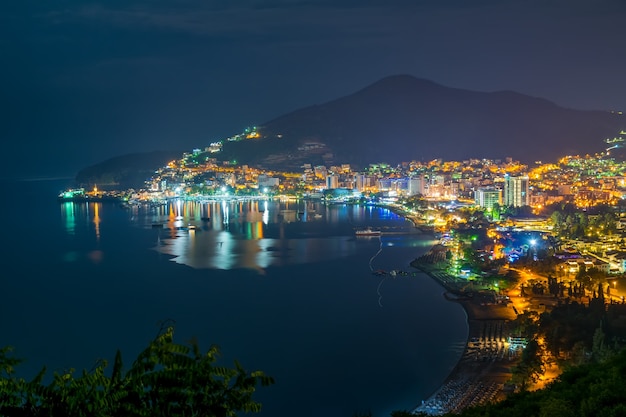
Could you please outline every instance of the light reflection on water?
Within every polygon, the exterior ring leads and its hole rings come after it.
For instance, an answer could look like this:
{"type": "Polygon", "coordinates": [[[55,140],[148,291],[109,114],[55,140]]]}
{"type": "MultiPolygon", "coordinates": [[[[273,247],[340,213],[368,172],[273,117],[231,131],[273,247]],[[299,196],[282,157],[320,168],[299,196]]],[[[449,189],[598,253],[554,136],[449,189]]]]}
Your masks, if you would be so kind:
{"type": "MultiPolygon", "coordinates": [[[[379,227],[384,230],[382,245],[388,247],[399,245],[408,246],[424,244],[422,240],[406,239],[406,234],[417,232],[408,221],[402,222],[400,216],[385,208],[356,205],[327,205],[318,201],[282,201],[270,200],[213,201],[186,201],[180,199],[156,206],[142,205],[130,206],[127,214],[131,223],[143,228],[153,229],[156,235],[153,250],[171,257],[173,262],[197,269],[218,269],[225,270],[244,268],[264,273],[265,269],[272,266],[282,266],[329,261],[354,255],[364,242],[378,241],[378,237],[355,237],[355,229],[368,226],[379,227]]],[[[92,227],[95,233],[96,240],[100,241],[103,203],[76,203],[68,202],[61,204],[61,213],[67,235],[75,235],[78,227],[92,227]]]]}
{"type": "Polygon", "coordinates": [[[61,211],[61,215],[64,222],[65,229],[68,234],[72,235],[75,233],[76,223],[75,209],[80,207],[71,202],[66,202],[61,204],[60,205],[61,211]]]}
{"type": "Polygon", "coordinates": [[[291,264],[315,262],[334,259],[351,255],[355,253],[356,239],[345,237],[294,239],[239,239],[226,231],[195,232],[191,230],[187,235],[181,235],[173,239],[162,240],[162,245],[155,248],[158,252],[174,256],[173,261],[198,269],[203,268],[232,269],[237,268],[248,268],[260,271],[270,266],[283,266],[291,264]]]}
{"type": "Polygon", "coordinates": [[[61,217],[62,217],[65,230],[69,235],[75,235],[78,221],[85,222],[93,222],[96,239],[100,240],[100,222],[101,224],[100,210],[103,203],[97,202],[84,202],[80,203],[70,202],[60,203],[61,217]]]}
{"type": "MultiPolygon", "coordinates": [[[[107,358],[118,349],[132,358],[154,335],[154,324],[164,319],[174,318],[181,342],[197,336],[201,346],[220,345],[226,366],[236,359],[253,369],[261,369],[277,379],[276,385],[258,392],[263,408],[261,416],[284,417],[292,415],[295,408],[305,416],[343,417],[371,411],[374,416],[389,415],[390,409],[407,409],[432,392],[458,360],[461,352],[448,350],[467,337],[466,319],[458,304],[443,300],[440,286],[420,274],[382,279],[369,270],[407,269],[409,262],[433,244],[431,235],[392,235],[412,225],[382,208],[344,205],[328,206],[315,202],[276,202],[178,203],[152,208],[142,206],[125,209],[110,203],[57,203],[57,186],[43,198],[44,183],[32,190],[23,198],[37,198],[42,204],[22,204],[19,221],[7,222],[3,290],[9,295],[0,306],[3,340],[27,360],[20,370],[31,379],[45,363],[52,370],[91,368],[94,358],[107,358]],[[170,261],[170,256],[151,250],[158,246],[179,246],[185,261],[208,265],[199,270],[170,261]],[[369,226],[384,229],[384,237],[355,238],[355,229],[369,226]],[[195,232],[188,230],[189,225],[199,227],[195,232]],[[266,272],[262,277],[251,269],[266,272]]],[[[6,204],[2,218],[15,218],[14,206],[6,204]]]]}
{"type": "MultiPolygon", "coordinates": [[[[207,268],[220,269],[247,268],[263,272],[268,267],[326,261],[356,254],[357,242],[349,223],[340,228],[338,224],[351,216],[363,220],[362,207],[327,207],[319,202],[282,203],[277,201],[197,202],[177,200],[166,205],[154,208],[150,212],[151,227],[161,230],[157,244],[154,249],[163,254],[173,256],[172,261],[198,269],[207,268]]],[[[376,209],[382,220],[390,217],[387,209],[376,209]]],[[[367,208],[367,212],[371,220],[372,208],[367,208]]]]}
{"type": "MultiPolygon", "coordinates": [[[[327,261],[356,254],[360,239],[355,238],[354,232],[358,227],[388,225],[390,219],[401,218],[386,208],[355,205],[336,205],[328,206],[318,201],[241,200],[237,201],[186,201],[179,199],[155,207],[137,206],[131,207],[131,219],[142,227],[154,229],[158,235],[154,249],[162,254],[170,256],[174,262],[198,269],[224,269],[246,268],[262,272],[270,266],[280,266],[327,261]]],[[[394,222],[394,229],[384,238],[386,246],[393,246],[398,237],[394,234],[416,232],[409,222],[394,222]]]]}

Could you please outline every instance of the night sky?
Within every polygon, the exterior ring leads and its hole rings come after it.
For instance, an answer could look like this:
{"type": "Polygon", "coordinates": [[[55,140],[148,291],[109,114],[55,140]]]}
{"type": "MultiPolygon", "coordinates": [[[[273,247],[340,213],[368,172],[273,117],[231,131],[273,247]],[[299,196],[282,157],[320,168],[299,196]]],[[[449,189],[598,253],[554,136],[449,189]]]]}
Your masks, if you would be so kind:
{"type": "Polygon", "coordinates": [[[43,1],[23,0],[4,4],[0,13],[1,77],[1,110],[2,160],[0,177],[73,176],[81,168],[121,154],[156,150],[191,150],[297,109],[348,95],[388,75],[409,74],[447,86],[479,91],[511,90],[548,99],[567,108],[626,110],[626,2],[619,0],[466,1],[438,0],[260,0],[76,1],[43,1]]]}

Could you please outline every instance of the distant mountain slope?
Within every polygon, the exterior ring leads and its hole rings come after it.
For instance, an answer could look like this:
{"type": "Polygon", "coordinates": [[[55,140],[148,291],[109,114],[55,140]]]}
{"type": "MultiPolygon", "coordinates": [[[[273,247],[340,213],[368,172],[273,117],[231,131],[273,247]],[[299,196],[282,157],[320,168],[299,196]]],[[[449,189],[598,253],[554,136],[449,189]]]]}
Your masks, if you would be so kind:
{"type": "Polygon", "coordinates": [[[399,75],[385,78],[353,94],[324,104],[307,107],[269,121],[260,128],[262,139],[228,142],[224,146],[224,159],[236,159],[241,163],[271,167],[298,167],[305,163],[350,163],[361,167],[373,162],[399,163],[403,161],[441,159],[448,160],[461,160],[471,158],[503,158],[509,156],[527,163],[537,160],[552,161],[564,155],[594,153],[603,150],[603,138],[616,136],[626,123],[624,116],[606,111],[582,111],[562,108],[549,101],[508,91],[485,93],[446,87],[407,75],[399,75]]]}
{"type": "Polygon", "coordinates": [[[76,182],[81,186],[90,188],[96,185],[100,187],[114,186],[119,189],[140,188],[144,186],[144,181],[148,179],[153,175],[155,170],[166,165],[169,161],[182,158],[183,151],[155,151],[153,152],[130,154],[109,159],[101,163],[83,169],[76,175],[76,182]]]}

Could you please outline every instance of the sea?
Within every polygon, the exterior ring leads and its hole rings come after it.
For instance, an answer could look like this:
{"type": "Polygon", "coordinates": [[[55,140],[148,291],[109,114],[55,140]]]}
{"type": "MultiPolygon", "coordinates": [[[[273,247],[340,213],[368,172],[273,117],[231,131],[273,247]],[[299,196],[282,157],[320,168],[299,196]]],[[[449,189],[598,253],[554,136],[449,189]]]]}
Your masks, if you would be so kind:
{"type": "Polygon", "coordinates": [[[314,416],[349,417],[371,413],[375,417],[389,416],[392,410],[412,410],[441,385],[459,360],[468,334],[467,317],[460,305],[444,300],[442,287],[429,277],[408,264],[434,244],[433,236],[417,231],[409,221],[386,208],[366,205],[325,204],[320,201],[266,201],[262,200],[222,201],[171,201],[164,205],[123,205],[113,202],[57,202],[57,193],[73,185],[71,178],[1,181],[3,197],[0,210],[3,227],[0,277],[0,346],[13,346],[15,355],[25,360],[17,369],[17,375],[30,378],[46,365],[48,378],[55,372],[90,370],[101,359],[112,361],[118,348],[127,367],[144,347],[164,328],[173,325],[175,342],[197,341],[203,351],[216,344],[220,350],[219,364],[231,367],[236,359],[249,371],[261,370],[275,379],[275,385],[258,388],[253,397],[263,404],[260,417],[314,416]],[[357,237],[354,230],[370,227],[384,231],[381,236],[357,237]]]}

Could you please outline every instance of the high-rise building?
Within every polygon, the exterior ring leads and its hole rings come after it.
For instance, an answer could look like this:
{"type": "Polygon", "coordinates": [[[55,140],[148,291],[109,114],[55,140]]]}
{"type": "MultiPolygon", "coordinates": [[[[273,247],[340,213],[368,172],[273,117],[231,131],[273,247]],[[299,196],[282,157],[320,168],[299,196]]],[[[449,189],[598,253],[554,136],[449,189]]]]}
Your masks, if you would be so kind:
{"type": "Polygon", "coordinates": [[[475,191],[475,203],[482,208],[485,208],[489,210],[493,209],[495,204],[502,205],[502,190],[492,187],[486,187],[484,188],[480,188],[475,191]]]}
{"type": "Polygon", "coordinates": [[[510,175],[506,174],[504,178],[503,201],[506,206],[520,207],[529,205],[530,201],[529,196],[529,181],[528,176],[511,177],[510,175]]]}
{"type": "Polygon", "coordinates": [[[326,178],[326,188],[329,189],[334,189],[339,188],[339,177],[335,175],[328,175],[326,178]]]}
{"type": "Polygon", "coordinates": [[[379,191],[389,191],[391,188],[391,184],[392,180],[389,178],[382,178],[377,180],[377,187],[379,191]]]}
{"type": "Polygon", "coordinates": [[[365,175],[362,174],[358,174],[354,176],[355,183],[355,187],[357,191],[362,191],[366,188],[367,184],[367,179],[365,175]]]}
{"type": "Polygon", "coordinates": [[[410,178],[408,181],[408,195],[411,196],[420,194],[421,195],[426,195],[426,186],[423,174],[422,176],[410,178]]]}

